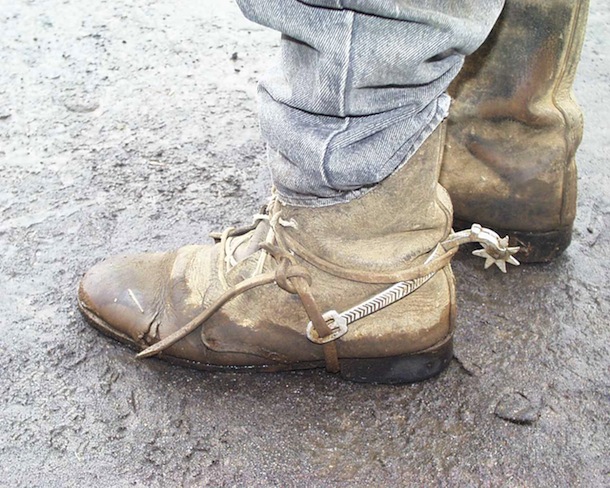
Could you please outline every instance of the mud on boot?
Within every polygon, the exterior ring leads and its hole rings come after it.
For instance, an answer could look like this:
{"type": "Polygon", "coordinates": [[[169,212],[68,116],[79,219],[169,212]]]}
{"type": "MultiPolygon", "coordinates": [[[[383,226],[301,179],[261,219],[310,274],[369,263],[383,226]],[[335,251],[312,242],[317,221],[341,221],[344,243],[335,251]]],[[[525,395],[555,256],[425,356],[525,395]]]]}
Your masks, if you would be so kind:
{"type": "Polygon", "coordinates": [[[523,262],[547,262],[560,255],[570,244],[576,209],[576,188],[577,180],[575,155],[583,134],[582,112],[572,96],[572,88],[584,38],[588,11],[588,0],[551,0],[544,2],[529,0],[507,0],[505,7],[490,36],[479,50],[467,58],[464,67],[448,91],[454,98],[448,124],[447,144],[440,181],[450,193],[455,209],[457,227],[469,227],[474,221],[508,234],[512,245],[522,247],[518,257],[523,262]]]}
{"type": "Polygon", "coordinates": [[[83,278],[79,292],[79,305],[86,318],[101,331],[140,350],[139,357],[155,356],[199,369],[276,371],[320,367],[354,381],[400,383],[424,380],[444,370],[452,356],[452,340],[455,324],[455,287],[450,261],[462,242],[481,242],[487,265],[517,264],[512,255],[516,252],[494,233],[478,226],[456,234],[451,231],[452,209],[448,194],[437,182],[444,143],[444,128],[442,124],[404,166],[360,198],[345,203],[319,208],[287,206],[274,197],[250,227],[226,230],[215,236],[215,243],[205,246],[187,246],[172,252],[113,257],[93,267],[83,278]]]}

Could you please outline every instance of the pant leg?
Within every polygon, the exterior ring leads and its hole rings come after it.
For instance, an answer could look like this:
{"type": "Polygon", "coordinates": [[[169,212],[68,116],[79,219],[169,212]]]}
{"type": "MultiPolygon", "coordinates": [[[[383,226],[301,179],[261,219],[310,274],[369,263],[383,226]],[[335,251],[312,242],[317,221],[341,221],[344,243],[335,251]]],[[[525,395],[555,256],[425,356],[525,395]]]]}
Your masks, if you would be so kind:
{"type": "Polygon", "coordinates": [[[241,9],[249,19],[282,32],[281,63],[264,77],[259,86],[261,131],[269,147],[269,158],[273,179],[283,201],[296,205],[321,206],[347,201],[358,196],[389,175],[411,156],[448,113],[449,98],[444,92],[463,64],[464,57],[475,50],[485,39],[501,10],[504,0],[301,0],[238,0],[241,9]]]}

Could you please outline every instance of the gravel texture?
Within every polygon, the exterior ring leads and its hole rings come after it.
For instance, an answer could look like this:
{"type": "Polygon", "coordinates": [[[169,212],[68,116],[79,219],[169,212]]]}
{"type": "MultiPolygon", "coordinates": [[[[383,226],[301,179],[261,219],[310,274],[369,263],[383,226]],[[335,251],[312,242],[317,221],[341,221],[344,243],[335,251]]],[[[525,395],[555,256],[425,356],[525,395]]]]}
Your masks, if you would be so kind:
{"type": "Polygon", "coordinates": [[[84,270],[109,254],[164,249],[206,240],[208,231],[248,222],[266,196],[270,183],[256,120],[256,80],[278,52],[278,35],[243,20],[234,4],[218,0],[88,0],[0,0],[0,383],[0,486],[165,486],[610,486],[609,346],[610,342],[610,185],[608,105],[610,12],[605,0],[593,0],[590,27],[575,89],[588,122],[580,153],[580,199],[574,241],[567,253],[553,264],[483,272],[481,261],[462,253],[456,261],[460,312],[455,359],[445,374],[424,383],[399,387],[351,384],[319,371],[288,374],[208,374],[172,366],[157,360],[135,361],[132,351],[104,337],[85,324],[76,309],[75,290],[84,270]]]}

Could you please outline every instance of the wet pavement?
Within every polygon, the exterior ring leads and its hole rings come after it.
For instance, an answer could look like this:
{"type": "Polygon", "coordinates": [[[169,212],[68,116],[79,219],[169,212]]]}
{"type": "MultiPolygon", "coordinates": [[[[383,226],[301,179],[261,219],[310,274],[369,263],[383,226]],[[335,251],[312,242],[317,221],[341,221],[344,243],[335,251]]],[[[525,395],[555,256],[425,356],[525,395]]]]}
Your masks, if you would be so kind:
{"type": "Polygon", "coordinates": [[[455,359],[442,376],[424,383],[400,387],[352,384],[319,371],[272,375],[201,373],[154,361],[135,361],[132,351],[100,335],[82,320],[74,302],[77,283],[84,270],[109,254],[164,249],[206,240],[208,231],[248,222],[266,196],[270,183],[256,121],[256,80],[278,52],[278,36],[242,19],[234,5],[218,0],[151,1],[0,0],[0,423],[0,486],[501,486],[610,486],[610,391],[609,387],[610,301],[610,176],[608,131],[609,41],[610,13],[604,0],[595,0],[575,90],[585,112],[586,132],[580,151],[580,199],[574,241],[567,253],[553,264],[483,272],[481,261],[462,253],[455,262],[460,306],[455,359]]]}

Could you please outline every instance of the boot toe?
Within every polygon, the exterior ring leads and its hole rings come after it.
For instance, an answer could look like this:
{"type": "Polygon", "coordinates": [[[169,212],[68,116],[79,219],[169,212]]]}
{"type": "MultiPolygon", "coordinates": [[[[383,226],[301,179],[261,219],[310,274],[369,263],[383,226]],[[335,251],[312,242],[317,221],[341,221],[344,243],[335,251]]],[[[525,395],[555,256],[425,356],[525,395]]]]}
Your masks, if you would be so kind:
{"type": "Polygon", "coordinates": [[[159,253],[112,257],[96,265],[87,272],[81,281],[78,294],[79,307],[85,316],[95,327],[119,340],[143,347],[147,345],[146,337],[160,312],[163,301],[163,281],[161,277],[168,264],[167,254],[159,253]]]}

